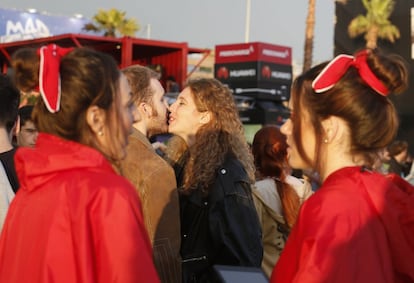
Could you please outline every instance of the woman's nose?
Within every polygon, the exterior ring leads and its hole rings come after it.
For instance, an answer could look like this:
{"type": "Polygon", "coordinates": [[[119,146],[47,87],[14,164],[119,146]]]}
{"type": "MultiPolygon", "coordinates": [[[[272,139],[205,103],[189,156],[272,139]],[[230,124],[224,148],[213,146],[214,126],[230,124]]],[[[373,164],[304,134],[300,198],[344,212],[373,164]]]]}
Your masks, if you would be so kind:
{"type": "Polygon", "coordinates": [[[176,102],[173,103],[168,106],[168,110],[170,113],[174,111],[175,106],[176,102]]]}
{"type": "Polygon", "coordinates": [[[289,119],[291,118],[287,119],[283,125],[282,125],[280,129],[281,133],[285,135],[289,135],[291,133],[292,123],[291,119],[289,119]]]}

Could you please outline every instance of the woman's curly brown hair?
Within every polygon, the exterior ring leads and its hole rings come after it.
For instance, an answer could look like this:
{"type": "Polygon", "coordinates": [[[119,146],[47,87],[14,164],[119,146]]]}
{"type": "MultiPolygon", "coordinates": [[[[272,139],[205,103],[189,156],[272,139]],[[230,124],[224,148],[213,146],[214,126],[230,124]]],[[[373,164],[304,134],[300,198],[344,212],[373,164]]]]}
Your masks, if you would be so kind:
{"type": "Polygon", "coordinates": [[[244,131],[233,96],[229,88],[224,85],[216,79],[202,78],[189,81],[186,87],[190,88],[197,110],[201,112],[208,111],[211,113],[211,120],[206,124],[200,127],[196,135],[195,142],[189,149],[189,158],[184,170],[183,188],[185,191],[191,189],[201,189],[206,195],[209,188],[215,180],[217,170],[223,163],[227,155],[230,154],[240,161],[249,176],[250,182],[254,182],[254,168],[253,159],[244,135],[244,131]]]}

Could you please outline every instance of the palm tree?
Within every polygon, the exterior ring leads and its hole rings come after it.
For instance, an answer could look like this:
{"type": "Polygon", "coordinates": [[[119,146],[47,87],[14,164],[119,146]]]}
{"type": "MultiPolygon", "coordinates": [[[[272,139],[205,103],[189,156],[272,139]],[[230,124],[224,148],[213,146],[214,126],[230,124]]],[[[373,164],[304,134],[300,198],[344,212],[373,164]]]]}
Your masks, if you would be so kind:
{"type": "Polygon", "coordinates": [[[393,11],[395,3],[395,0],[362,0],[363,5],[367,11],[367,15],[359,15],[351,21],[348,27],[348,33],[352,39],[359,36],[365,34],[366,47],[373,49],[377,47],[377,42],[379,38],[387,40],[393,43],[401,36],[398,28],[390,22],[389,18],[393,11]]]}
{"type": "Polygon", "coordinates": [[[89,23],[84,25],[83,29],[89,31],[99,32],[103,31],[105,36],[114,37],[118,34],[122,36],[134,36],[135,34],[140,28],[136,21],[133,19],[126,19],[125,17],[126,13],[113,8],[107,11],[100,9],[97,14],[94,15],[93,20],[96,23],[89,23]]]}
{"type": "Polygon", "coordinates": [[[305,42],[304,48],[304,52],[303,71],[309,70],[312,64],[313,46],[314,33],[315,19],[315,4],[316,0],[309,0],[308,5],[308,13],[306,21],[305,42]]]}

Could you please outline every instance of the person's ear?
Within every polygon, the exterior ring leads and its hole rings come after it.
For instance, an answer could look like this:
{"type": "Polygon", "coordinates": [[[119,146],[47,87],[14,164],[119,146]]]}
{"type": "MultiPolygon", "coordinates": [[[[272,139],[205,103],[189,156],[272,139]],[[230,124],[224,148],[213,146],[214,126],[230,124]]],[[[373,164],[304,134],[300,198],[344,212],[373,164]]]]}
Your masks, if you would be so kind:
{"type": "Polygon", "coordinates": [[[86,114],[86,120],[92,131],[98,136],[102,136],[104,135],[105,121],[106,115],[104,110],[95,105],[92,105],[87,109],[86,114]]]}
{"type": "Polygon", "coordinates": [[[336,124],[332,116],[331,116],[326,119],[322,121],[322,126],[324,131],[323,138],[323,142],[326,143],[330,143],[333,139],[335,130],[335,126],[336,124]]]}
{"type": "Polygon", "coordinates": [[[279,152],[281,147],[281,143],[279,142],[277,142],[273,144],[272,147],[272,154],[273,154],[277,155],[279,152]]]}
{"type": "Polygon", "coordinates": [[[334,116],[330,116],[322,122],[322,126],[324,130],[324,140],[323,138],[324,143],[328,143],[333,141],[335,139],[341,138],[344,133],[345,128],[344,130],[345,123],[343,120],[338,117],[334,116]]]}
{"type": "Polygon", "coordinates": [[[200,122],[202,124],[206,124],[210,122],[211,118],[211,113],[208,111],[204,111],[206,112],[201,113],[200,122]]]}
{"type": "Polygon", "coordinates": [[[16,136],[20,133],[21,130],[20,121],[21,120],[20,115],[18,115],[16,120],[12,128],[13,135],[16,136]]]}
{"type": "Polygon", "coordinates": [[[140,122],[138,121],[142,120],[142,117],[139,110],[138,109],[138,108],[134,103],[132,113],[133,119],[133,123],[140,122]]]}
{"type": "Polygon", "coordinates": [[[150,118],[152,115],[152,105],[151,107],[148,103],[142,102],[141,102],[138,107],[140,111],[141,115],[142,116],[146,116],[144,117],[150,118]]]}

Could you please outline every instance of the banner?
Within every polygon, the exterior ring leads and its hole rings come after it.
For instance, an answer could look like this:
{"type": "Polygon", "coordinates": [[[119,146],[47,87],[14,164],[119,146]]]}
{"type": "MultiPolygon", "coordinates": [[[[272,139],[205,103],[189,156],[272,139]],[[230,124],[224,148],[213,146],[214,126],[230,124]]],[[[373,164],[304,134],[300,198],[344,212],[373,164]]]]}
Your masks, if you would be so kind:
{"type": "Polygon", "coordinates": [[[250,43],[229,44],[223,45],[216,45],[215,50],[215,64],[230,63],[241,62],[258,61],[262,61],[286,65],[292,65],[292,51],[290,47],[283,46],[259,42],[254,42],[250,43]]]}
{"type": "Polygon", "coordinates": [[[239,82],[252,81],[273,82],[290,84],[292,81],[292,65],[286,65],[276,64],[268,62],[258,61],[254,62],[243,62],[237,63],[215,64],[215,78],[216,78],[224,83],[241,81],[239,82]]]}
{"type": "Polygon", "coordinates": [[[41,13],[32,13],[17,10],[0,8],[0,43],[4,43],[16,41],[27,40],[69,33],[89,33],[82,30],[83,26],[91,20],[83,18],[50,15],[41,13]]]}

